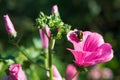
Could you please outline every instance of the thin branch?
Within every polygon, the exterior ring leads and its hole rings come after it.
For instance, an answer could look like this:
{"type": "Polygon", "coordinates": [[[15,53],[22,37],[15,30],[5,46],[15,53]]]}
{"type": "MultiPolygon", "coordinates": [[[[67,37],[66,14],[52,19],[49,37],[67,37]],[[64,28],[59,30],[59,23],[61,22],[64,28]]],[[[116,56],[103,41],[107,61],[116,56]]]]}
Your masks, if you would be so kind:
{"type": "Polygon", "coordinates": [[[23,51],[25,50],[20,49],[19,45],[15,44],[17,45],[15,45],[18,50],[27,58],[30,62],[43,69],[47,71],[50,71],[48,69],[44,68],[44,67],[37,64],[29,58],[26,54],[27,53],[23,51]]]}

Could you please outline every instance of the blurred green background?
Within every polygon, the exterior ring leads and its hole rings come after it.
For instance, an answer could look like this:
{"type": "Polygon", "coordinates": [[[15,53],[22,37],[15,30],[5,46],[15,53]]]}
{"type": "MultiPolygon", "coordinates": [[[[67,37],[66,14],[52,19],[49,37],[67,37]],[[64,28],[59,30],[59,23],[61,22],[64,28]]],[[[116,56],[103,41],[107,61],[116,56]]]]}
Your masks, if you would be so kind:
{"type": "MultiPolygon", "coordinates": [[[[10,64],[7,64],[13,62],[9,61],[11,59],[15,60],[16,62],[21,64],[27,75],[28,79],[29,80],[46,80],[45,78],[45,74],[46,74],[44,70],[37,68],[33,65],[29,63],[25,57],[22,55],[18,53],[20,53],[13,45],[9,44],[8,40],[8,36],[4,26],[3,15],[7,13],[10,17],[15,26],[16,31],[21,35],[22,35],[22,39],[21,40],[20,45],[25,46],[25,50],[29,53],[30,57],[34,60],[37,58],[41,60],[37,61],[41,64],[43,64],[44,63],[42,59],[40,58],[44,58],[38,55],[43,54],[40,52],[41,46],[40,40],[39,37],[39,31],[34,28],[35,20],[38,16],[39,12],[42,11],[46,14],[49,15],[51,14],[51,9],[53,5],[57,4],[59,8],[60,15],[62,19],[65,23],[72,25],[72,29],[76,29],[74,28],[80,29],[84,31],[88,30],[90,31],[94,31],[99,33],[104,36],[105,41],[111,43],[113,47],[114,53],[114,58],[109,62],[101,64],[100,66],[110,68],[113,72],[114,76],[112,80],[119,80],[120,78],[120,52],[119,54],[120,46],[120,0],[0,0],[0,55],[5,58],[9,60],[7,61],[9,62],[7,63],[1,62],[0,63],[0,80],[2,79],[5,74],[5,71],[9,65],[10,64]]],[[[73,57],[71,53],[66,50],[67,47],[72,47],[72,44],[69,43],[66,38],[65,34],[61,40],[57,40],[55,46],[56,46],[54,52],[55,52],[53,56],[53,62],[58,68],[62,76],[65,77],[65,71],[67,64],[73,63],[74,58],[73,57]]],[[[87,80],[85,77],[87,73],[81,73],[80,76],[80,80],[87,80]]]]}

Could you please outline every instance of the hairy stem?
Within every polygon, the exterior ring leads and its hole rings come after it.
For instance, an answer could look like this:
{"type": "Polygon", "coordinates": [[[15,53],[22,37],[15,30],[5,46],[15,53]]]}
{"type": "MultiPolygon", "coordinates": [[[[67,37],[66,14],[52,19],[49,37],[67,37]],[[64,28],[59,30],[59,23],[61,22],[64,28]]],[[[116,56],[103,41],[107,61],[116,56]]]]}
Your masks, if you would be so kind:
{"type": "Polygon", "coordinates": [[[45,68],[48,69],[49,69],[48,63],[49,65],[48,60],[49,62],[48,57],[48,51],[44,53],[45,55],[45,68]]]}
{"type": "Polygon", "coordinates": [[[48,59],[49,57],[48,61],[49,59],[49,70],[50,80],[53,80],[52,71],[52,53],[54,46],[55,42],[55,38],[54,40],[51,36],[49,40],[49,45],[48,50],[49,54],[48,59]]]}

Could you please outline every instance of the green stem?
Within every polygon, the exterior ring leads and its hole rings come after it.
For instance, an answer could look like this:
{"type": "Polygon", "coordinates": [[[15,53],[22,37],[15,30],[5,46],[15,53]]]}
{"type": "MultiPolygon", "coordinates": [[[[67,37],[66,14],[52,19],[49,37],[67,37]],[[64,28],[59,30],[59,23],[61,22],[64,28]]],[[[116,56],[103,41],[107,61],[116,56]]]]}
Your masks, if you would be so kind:
{"type": "Polygon", "coordinates": [[[15,44],[15,45],[20,52],[32,63],[41,68],[47,71],[49,71],[47,69],[42,66],[41,66],[37,64],[29,58],[26,54],[26,52],[23,52],[25,51],[21,49],[18,44],[15,44]]]}
{"type": "Polygon", "coordinates": [[[47,50],[44,54],[45,54],[45,68],[48,69],[49,69],[48,63],[49,65],[48,60],[49,62],[48,57],[48,47],[47,50]]]}
{"type": "Polygon", "coordinates": [[[53,80],[52,71],[52,52],[54,47],[55,41],[56,40],[52,38],[52,37],[50,37],[49,42],[48,53],[49,51],[49,56],[47,57],[49,57],[48,61],[49,59],[48,63],[49,61],[49,70],[50,80],[53,80]]]}

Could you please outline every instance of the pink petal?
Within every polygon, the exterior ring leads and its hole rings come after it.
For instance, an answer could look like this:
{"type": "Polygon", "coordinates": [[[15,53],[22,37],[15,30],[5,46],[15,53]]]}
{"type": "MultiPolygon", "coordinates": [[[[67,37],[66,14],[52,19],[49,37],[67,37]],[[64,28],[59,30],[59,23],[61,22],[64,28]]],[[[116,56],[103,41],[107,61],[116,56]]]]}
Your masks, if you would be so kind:
{"type": "Polygon", "coordinates": [[[84,44],[88,36],[92,34],[92,32],[88,31],[83,31],[83,35],[82,46],[84,46],[84,44]]]}
{"type": "Polygon", "coordinates": [[[92,34],[88,35],[85,41],[83,49],[85,51],[96,51],[98,47],[104,43],[103,37],[99,34],[97,33],[90,33],[92,34]]]}
{"type": "Polygon", "coordinates": [[[74,29],[76,30],[70,31],[67,35],[68,42],[69,40],[72,44],[73,42],[74,49],[77,50],[81,50],[82,48],[81,44],[80,46],[81,42],[80,44],[78,37],[76,36],[78,36],[75,32],[79,30],[74,29]]]}
{"type": "Polygon", "coordinates": [[[52,13],[58,13],[58,6],[56,5],[55,4],[52,8],[52,13]]]}
{"type": "Polygon", "coordinates": [[[85,64],[91,64],[92,65],[101,63],[109,61],[113,58],[113,51],[111,45],[108,43],[104,43],[106,44],[101,45],[98,50],[98,51],[91,53],[91,55],[87,56],[85,59],[85,64]]]}
{"type": "Polygon", "coordinates": [[[99,57],[100,59],[100,61],[97,61],[101,63],[101,62],[105,62],[110,61],[113,57],[113,53],[112,46],[108,43],[104,43],[106,44],[101,45],[99,49],[101,50],[101,53],[99,57]]]}
{"type": "Polygon", "coordinates": [[[68,42],[69,40],[73,45],[75,50],[82,51],[83,49],[84,44],[86,40],[86,39],[88,36],[89,35],[92,33],[88,31],[84,31],[83,34],[83,38],[82,42],[80,42],[77,34],[76,35],[76,31],[79,31],[76,29],[72,31],[70,31],[67,35],[68,42]]]}
{"type": "Polygon", "coordinates": [[[70,31],[67,35],[68,42],[69,41],[73,43],[78,43],[79,41],[78,37],[77,39],[77,34],[74,32],[78,31],[76,29],[72,31],[70,31]]]}
{"type": "Polygon", "coordinates": [[[13,75],[17,77],[19,77],[15,74],[19,74],[18,73],[21,69],[21,68],[20,64],[12,64],[9,69],[11,75],[13,75]]]}
{"type": "Polygon", "coordinates": [[[83,66],[84,64],[84,60],[85,54],[79,51],[77,51],[67,48],[67,50],[71,51],[75,59],[75,63],[79,66],[83,66]]]}
{"type": "Polygon", "coordinates": [[[26,76],[25,75],[24,70],[23,72],[22,70],[18,72],[19,76],[18,74],[18,80],[27,80],[26,76]]]}

